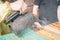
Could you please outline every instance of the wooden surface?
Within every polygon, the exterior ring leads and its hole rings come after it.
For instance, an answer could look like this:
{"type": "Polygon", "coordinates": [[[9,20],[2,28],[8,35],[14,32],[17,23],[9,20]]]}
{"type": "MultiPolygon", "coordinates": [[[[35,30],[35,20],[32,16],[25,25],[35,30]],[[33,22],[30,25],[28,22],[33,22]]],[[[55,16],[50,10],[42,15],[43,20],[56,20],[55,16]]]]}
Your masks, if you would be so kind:
{"type": "Polygon", "coordinates": [[[50,24],[44,27],[46,27],[40,30],[36,31],[36,33],[44,36],[50,40],[60,40],[60,23],[59,22],[55,22],[55,23],[50,24]],[[51,29],[53,29],[51,30],[51,29]],[[55,30],[53,31],[53,30],[55,30]],[[51,27],[51,28],[50,27],[51,27]],[[50,28],[50,29],[49,29],[50,28]]]}
{"type": "Polygon", "coordinates": [[[60,30],[60,22],[54,22],[56,23],[48,24],[51,26],[59,30],[60,30]]]}
{"type": "Polygon", "coordinates": [[[44,30],[37,31],[37,33],[41,35],[42,35],[50,40],[60,40],[60,37],[56,36],[55,35],[44,30]]]}

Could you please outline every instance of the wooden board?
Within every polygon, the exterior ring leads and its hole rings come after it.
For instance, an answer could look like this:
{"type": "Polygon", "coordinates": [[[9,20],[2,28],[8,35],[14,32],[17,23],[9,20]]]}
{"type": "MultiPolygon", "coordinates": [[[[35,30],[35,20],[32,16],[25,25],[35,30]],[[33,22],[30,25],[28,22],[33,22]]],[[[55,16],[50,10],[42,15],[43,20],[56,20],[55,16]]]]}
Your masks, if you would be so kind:
{"type": "Polygon", "coordinates": [[[56,22],[48,25],[51,26],[52,26],[52,27],[57,29],[60,30],[60,22],[56,22]]]}
{"type": "Polygon", "coordinates": [[[60,23],[58,22],[56,22],[45,26],[43,29],[36,31],[34,31],[38,34],[42,35],[46,37],[50,40],[60,40],[60,23]]]}
{"type": "Polygon", "coordinates": [[[60,40],[60,37],[58,36],[53,35],[55,34],[49,33],[50,32],[43,30],[39,30],[41,31],[36,31],[36,33],[44,36],[50,40],[60,40]]]}

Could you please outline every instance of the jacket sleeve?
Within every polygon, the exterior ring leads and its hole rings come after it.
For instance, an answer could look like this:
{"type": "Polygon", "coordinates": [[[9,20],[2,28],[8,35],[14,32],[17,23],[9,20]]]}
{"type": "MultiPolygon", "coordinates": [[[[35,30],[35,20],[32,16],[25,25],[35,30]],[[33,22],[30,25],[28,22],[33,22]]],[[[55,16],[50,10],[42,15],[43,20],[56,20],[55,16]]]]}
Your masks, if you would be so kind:
{"type": "Polygon", "coordinates": [[[34,5],[38,5],[39,7],[40,3],[40,0],[34,0],[34,5]]]}

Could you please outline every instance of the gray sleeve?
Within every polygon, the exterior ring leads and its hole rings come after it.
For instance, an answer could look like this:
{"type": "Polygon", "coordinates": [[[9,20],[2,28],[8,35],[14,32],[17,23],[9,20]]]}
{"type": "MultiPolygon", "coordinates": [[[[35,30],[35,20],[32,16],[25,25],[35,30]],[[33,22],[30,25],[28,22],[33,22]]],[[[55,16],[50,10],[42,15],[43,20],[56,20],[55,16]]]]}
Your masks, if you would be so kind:
{"type": "Polygon", "coordinates": [[[34,5],[40,5],[40,0],[34,0],[34,5]]]}
{"type": "Polygon", "coordinates": [[[59,0],[58,5],[60,5],[60,0],[59,0]]]}

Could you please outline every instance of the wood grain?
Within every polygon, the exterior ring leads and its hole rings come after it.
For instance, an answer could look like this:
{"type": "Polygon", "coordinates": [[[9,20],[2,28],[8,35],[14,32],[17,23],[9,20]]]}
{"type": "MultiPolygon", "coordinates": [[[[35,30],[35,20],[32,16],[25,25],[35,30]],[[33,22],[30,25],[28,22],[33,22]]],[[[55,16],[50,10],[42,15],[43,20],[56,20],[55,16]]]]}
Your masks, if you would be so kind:
{"type": "Polygon", "coordinates": [[[56,22],[45,26],[43,29],[36,31],[35,30],[36,33],[44,36],[50,40],[60,40],[60,22],[56,22]]]}

